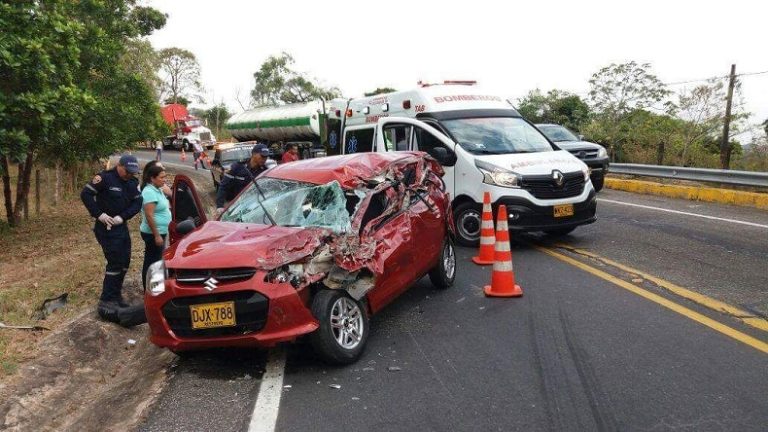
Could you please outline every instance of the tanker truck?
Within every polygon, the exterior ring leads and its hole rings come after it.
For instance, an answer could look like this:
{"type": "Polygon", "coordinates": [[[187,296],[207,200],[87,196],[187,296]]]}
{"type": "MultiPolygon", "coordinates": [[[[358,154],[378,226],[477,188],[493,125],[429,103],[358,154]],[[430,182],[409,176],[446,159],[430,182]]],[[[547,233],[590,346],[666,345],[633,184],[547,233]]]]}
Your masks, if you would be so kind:
{"type": "Polygon", "coordinates": [[[234,115],[226,122],[226,128],[238,142],[249,141],[256,141],[268,144],[275,158],[279,159],[287,144],[294,144],[298,146],[301,159],[340,153],[339,149],[342,115],[346,108],[347,100],[337,99],[328,102],[322,100],[272,107],[257,108],[234,115]]]}

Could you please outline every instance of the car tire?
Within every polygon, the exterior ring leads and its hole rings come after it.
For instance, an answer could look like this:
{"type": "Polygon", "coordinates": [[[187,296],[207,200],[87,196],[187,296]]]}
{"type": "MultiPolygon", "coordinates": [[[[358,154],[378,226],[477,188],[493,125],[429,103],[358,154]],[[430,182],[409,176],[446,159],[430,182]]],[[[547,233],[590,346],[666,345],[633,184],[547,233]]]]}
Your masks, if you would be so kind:
{"type": "Polygon", "coordinates": [[[182,144],[182,149],[186,151],[187,152],[191,152],[192,150],[192,148],[188,140],[185,139],[182,144]]]}
{"type": "Polygon", "coordinates": [[[313,316],[319,321],[320,327],[308,337],[316,353],[323,361],[333,364],[351,364],[358,360],[364,350],[369,335],[369,319],[364,303],[351,298],[345,290],[323,289],[314,296],[311,309],[313,316]],[[358,338],[355,340],[354,334],[358,334],[358,338]]]}
{"type": "Polygon", "coordinates": [[[456,207],[454,211],[454,222],[456,226],[456,240],[459,245],[472,247],[479,245],[482,211],[482,207],[474,202],[464,202],[456,207]]]}
{"type": "Polygon", "coordinates": [[[591,179],[593,186],[596,192],[598,192],[602,190],[604,185],[604,176],[600,175],[602,176],[595,176],[595,177],[591,179]]]}
{"type": "Polygon", "coordinates": [[[446,236],[443,243],[440,254],[438,263],[430,270],[429,275],[430,280],[435,287],[441,289],[446,289],[452,286],[454,283],[456,275],[456,253],[453,239],[449,236],[446,236]]]}
{"type": "Polygon", "coordinates": [[[569,234],[577,228],[575,227],[568,227],[570,228],[565,228],[546,230],[544,231],[547,235],[556,237],[568,235],[569,234]]]}

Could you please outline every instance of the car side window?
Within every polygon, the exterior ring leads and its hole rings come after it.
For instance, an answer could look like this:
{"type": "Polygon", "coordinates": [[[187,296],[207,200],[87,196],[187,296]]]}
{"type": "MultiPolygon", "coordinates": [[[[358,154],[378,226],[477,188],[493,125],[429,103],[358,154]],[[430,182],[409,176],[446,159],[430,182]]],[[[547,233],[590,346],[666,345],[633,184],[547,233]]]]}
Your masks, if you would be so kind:
{"type": "Polygon", "coordinates": [[[349,154],[367,152],[373,151],[374,133],[376,129],[372,127],[368,128],[353,130],[348,130],[345,135],[345,153],[349,154]]]}

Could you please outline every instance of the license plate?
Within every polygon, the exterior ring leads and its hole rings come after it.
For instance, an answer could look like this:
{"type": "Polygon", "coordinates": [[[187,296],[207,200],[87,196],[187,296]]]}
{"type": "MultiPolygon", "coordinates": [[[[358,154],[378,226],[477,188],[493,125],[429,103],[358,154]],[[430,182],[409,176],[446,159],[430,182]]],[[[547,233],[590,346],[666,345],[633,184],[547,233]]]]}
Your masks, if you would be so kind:
{"type": "Polygon", "coordinates": [[[191,305],[190,308],[191,321],[193,329],[203,329],[221,327],[229,327],[236,326],[234,301],[229,302],[213,303],[207,304],[191,305]]]}
{"type": "Polygon", "coordinates": [[[557,218],[561,217],[574,216],[574,209],[573,204],[565,204],[561,205],[554,205],[554,217],[557,218]]]}

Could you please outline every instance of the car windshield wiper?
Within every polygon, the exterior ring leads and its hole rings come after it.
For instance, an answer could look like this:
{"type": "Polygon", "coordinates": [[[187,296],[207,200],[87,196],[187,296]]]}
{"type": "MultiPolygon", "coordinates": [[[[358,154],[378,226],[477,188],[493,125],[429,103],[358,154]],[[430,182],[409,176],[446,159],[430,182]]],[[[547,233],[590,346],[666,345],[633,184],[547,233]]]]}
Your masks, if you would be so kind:
{"type": "MultiPolygon", "coordinates": [[[[266,199],[264,194],[256,179],[251,172],[249,167],[246,167],[246,171],[247,171],[251,179],[253,184],[262,198],[266,199]]],[[[273,217],[268,211],[261,200],[257,196],[257,200],[262,210],[268,218],[273,226],[276,226],[277,224],[273,217]]]]}

